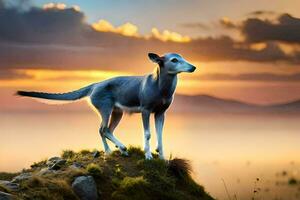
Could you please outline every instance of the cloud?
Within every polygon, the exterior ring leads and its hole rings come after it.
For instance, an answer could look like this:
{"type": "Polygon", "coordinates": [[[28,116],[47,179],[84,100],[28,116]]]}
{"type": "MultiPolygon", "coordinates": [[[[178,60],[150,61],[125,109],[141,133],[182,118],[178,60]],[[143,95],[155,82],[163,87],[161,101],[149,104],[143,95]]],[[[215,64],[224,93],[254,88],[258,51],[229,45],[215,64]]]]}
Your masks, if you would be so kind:
{"type": "Polygon", "coordinates": [[[282,14],[275,20],[269,20],[265,19],[265,20],[257,18],[249,18],[243,22],[241,27],[241,31],[245,37],[248,42],[256,42],[273,41],[277,41],[291,43],[300,43],[300,19],[293,16],[289,14],[282,14]]]}
{"type": "Polygon", "coordinates": [[[161,32],[156,28],[152,28],[151,30],[151,34],[146,35],[142,35],[138,32],[138,28],[137,26],[133,24],[128,22],[124,24],[117,27],[113,26],[110,22],[107,21],[102,19],[97,22],[92,24],[92,27],[96,30],[102,32],[110,32],[119,34],[130,37],[136,37],[144,39],[157,39],[162,41],[183,42],[188,42],[192,39],[191,38],[187,36],[182,36],[181,34],[167,30],[165,30],[161,32]]]}
{"type": "Polygon", "coordinates": [[[0,80],[20,79],[27,78],[31,78],[33,77],[29,74],[26,74],[26,73],[15,70],[0,70],[0,80]]]}
{"type": "Polygon", "coordinates": [[[0,8],[11,8],[21,11],[28,10],[32,5],[32,1],[30,0],[0,0],[0,8]]]}
{"type": "Polygon", "coordinates": [[[224,17],[220,19],[219,22],[222,27],[229,29],[234,29],[238,28],[238,25],[236,24],[227,17],[224,17]]]}
{"type": "Polygon", "coordinates": [[[92,24],[92,27],[96,30],[102,32],[110,32],[117,33],[122,35],[131,37],[133,36],[138,37],[139,35],[138,31],[138,27],[135,25],[129,22],[122,25],[118,27],[114,27],[111,23],[105,20],[100,20],[97,22],[92,24]]]}
{"type": "Polygon", "coordinates": [[[180,24],[184,27],[189,28],[197,28],[205,30],[208,30],[212,28],[208,25],[204,23],[200,22],[195,22],[193,23],[186,23],[180,24]]]}
{"type": "MultiPolygon", "coordinates": [[[[54,9],[59,10],[63,10],[67,8],[67,5],[63,3],[51,3],[53,2],[45,4],[43,6],[44,11],[45,10],[53,9],[56,10],[54,9]]],[[[78,5],[74,5],[70,8],[72,8],[77,11],[79,12],[80,11],[80,7],[78,5]]]]}
{"type": "Polygon", "coordinates": [[[156,39],[158,39],[162,41],[180,42],[184,43],[185,42],[190,42],[191,40],[191,38],[187,36],[183,36],[180,34],[176,32],[168,31],[170,30],[165,30],[161,32],[156,28],[152,28],[151,33],[150,39],[152,37],[156,39]]]}
{"type": "Polygon", "coordinates": [[[253,81],[272,82],[299,82],[300,80],[300,73],[290,74],[283,74],[263,73],[255,73],[233,74],[218,73],[215,73],[211,74],[206,74],[197,77],[198,80],[223,81],[253,81]]]}
{"type": "MultiPolygon", "coordinates": [[[[28,10],[19,10],[13,7],[2,7],[0,11],[0,56],[1,60],[0,69],[47,69],[88,70],[92,69],[137,72],[148,72],[153,66],[152,62],[147,62],[147,52],[156,52],[160,54],[167,52],[177,52],[194,61],[241,61],[264,62],[286,62],[295,64],[300,62],[300,52],[294,52],[287,55],[276,42],[267,42],[259,48],[254,48],[246,42],[241,41],[237,41],[228,36],[197,38],[191,38],[172,31],[165,30],[161,32],[157,29],[153,28],[149,34],[140,34],[137,26],[129,22],[119,26],[114,26],[110,22],[103,20],[93,24],[89,24],[86,20],[85,14],[81,11],[73,6],[62,5],[58,4],[49,4],[43,8],[33,7],[28,10]]],[[[0,5],[4,1],[0,0],[0,5]]]]}
{"type": "Polygon", "coordinates": [[[249,13],[248,14],[248,15],[259,16],[264,16],[262,15],[267,16],[278,14],[276,12],[267,10],[255,10],[257,11],[253,11],[249,13]]]}
{"type": "Polygon", "coordinates": [[[258,50],[252,48],[247,44],[241,42],[237,42],[231,38],[227,36],[216,38],[211,38],[199,39],[195,40],[188,45],[189,53],[194,56],[203,61],[242,61],[265,62],[275,62],[282,61],[299,62],[299,56],[292,56],[285,54],[277,44],[271,42],[266,44],[266,46],[258,50]]]}
{"type": "Polygon", "coordinates": [[[56,9],[59,7],[51,7],[49,6],[45,9],[36,8],[32,8],[28,11],[20,11],[14,8],[1,8],[0,27],[1,25],[0,34],[0,39],[6,41],[16,42],[39,43],[73,43],[80,40],[80,38],[86,29],[90,29],[88,25],[84,23],[84,14],[76,10],[73,7],[61,9],[64,8],[60,5],[60,9],[56,9]]]}

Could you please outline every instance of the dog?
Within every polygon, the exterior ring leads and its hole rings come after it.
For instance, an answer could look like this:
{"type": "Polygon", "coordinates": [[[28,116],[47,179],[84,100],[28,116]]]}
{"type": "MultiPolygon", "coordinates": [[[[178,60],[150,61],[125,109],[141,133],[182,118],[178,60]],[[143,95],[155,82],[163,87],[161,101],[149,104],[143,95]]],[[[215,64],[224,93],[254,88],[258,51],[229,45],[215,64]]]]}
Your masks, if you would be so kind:
{"type": "Polygon", "coordinates": [[[114,143],[123,155],[128,155],[127,149],[113,134],[114,131],[121,119],[124,112],[135,113],[141,113],[144,130],[144,147],[145,159],[152,159],[152,155],[150,149],[150,115],[154,112],[155,121],[155,125],[157,136],[157,146],[156,150],[159,154],[159,158],[164,159],[162,136],[165,114],[172,102],[177,83],[177,74],[184,72],[192,73],[196,70],[195,66],[187,62],[181,55],[173,53],[167,53],[163,57],[153,53],[149,53],[148,56],[151,61],[157,64],[157,66],[153,73],[143,76],[123,76],[113,78],[89,85],[78,90],[66,93],[48,93],[25,91],[17,91],[17,95],[38,98],[53,100],[62,100],[71,101],[80,99],[88,96],[92,105],[94,106],[101,116],[102,120],[99,132],[101,136],[104,148],[106,154],[110,154],[111,150],[107,143],[107,139],[114,143]]]}

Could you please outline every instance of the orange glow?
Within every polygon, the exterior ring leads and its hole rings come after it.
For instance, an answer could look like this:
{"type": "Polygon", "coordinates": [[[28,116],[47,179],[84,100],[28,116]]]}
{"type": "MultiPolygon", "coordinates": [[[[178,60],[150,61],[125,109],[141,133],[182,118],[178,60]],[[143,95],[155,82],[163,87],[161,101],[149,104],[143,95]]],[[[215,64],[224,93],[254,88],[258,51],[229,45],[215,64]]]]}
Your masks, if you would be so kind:
{"type": "Polygon", "coordinates": [[[129,37],[139,37],[147,39],[154,38],[166,42],[164,41],[181,42],[190,42],[191,38],[188,36],[184,36],[176,32],[173,32],[168,30],[164,30],[161,32],[156,28],[152,28],[151,33],[152,34],[143,36],[142,35],[138,33],[138,27],[135,25],[129,22],[126,23],[117,27],[116,27],[109,22],[110,21],[104,20],[102,19],[97,22],[92,24],[92,27],[96,30],[102,32],[111,32],[123,35],[129,37]]]}
{"type": "MultiPolygon", "coordinates": [[[[54,9],[59,10],[63,10],[67,8],[67,5],[63,3],[51,3],[53,2],[45,4],[43,6],[44,11],[45,10],[54,9]]],[[[72,8],[77,11],[80,11],[80,7],[78,5],[74,5],[70,8],[72,8]]]]}
{"type": "Polygon", "coordinates": [[[182,42],[190,42],[191,40],[191,38],[187,36],[183,36],[180,34],[176,32],[172,32],[167,30],[165,30],[160,33],[158,29],[156,28],[152,28],[151,32],[152,34],[151,36],[154,38],[164,41],[182,42]]]}
{"type": "Polygon", "coordinates": [[[93,24],[92,25],[93,28],[98,31],[103,32],[112,32],[120,34],[125,36],[132,37],[137,37],[139,36],[138,32],[138,28],[137,26],[133,24],[128,22],[118,27],[114,27],[111,23],[105,20],[99,20],[99,21],[93,24]]]}
{"type": "Polygon", "coordinates": [[[266,48],[267,44],[263,42],[261,43],[255,43],[250,45],[250,47],[253,51],[254,50],[258,51],[263,49],[266,48]]]}
{"type": "Polygon", "coordinates": [[[65,78],[76,79],[105,79],[110,78],[116,76],[130,75],[130,73],[113,71],[109,71],[91,70],[72,70],[74,71],[66,70],[53,70],[37,69],[39,70],[32,69],[26,70],[28,69],[24,70],[17,70],[18,73],[30,76],[37,80],[61,79],[67,79],[65,78]]]}

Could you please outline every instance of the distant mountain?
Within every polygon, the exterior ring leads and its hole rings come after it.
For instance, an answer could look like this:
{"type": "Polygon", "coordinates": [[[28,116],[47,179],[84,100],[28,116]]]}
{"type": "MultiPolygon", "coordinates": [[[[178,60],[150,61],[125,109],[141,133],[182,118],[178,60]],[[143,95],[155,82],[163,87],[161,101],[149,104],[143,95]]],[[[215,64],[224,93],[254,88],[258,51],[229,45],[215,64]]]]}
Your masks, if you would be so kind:
{"type": "MultiPolygon", "coordinates": [[[[229,99],[225,99],[207,95],[197,95],[193,96],[176,94],[173,103],[170,107],[170,112],[209,113],[239,113],[243,114],[254,113],[275,113],[283,114],[281,113],[294,114],[300,114],[300,100],[280,104],[266,105],[266,106],[254,104],[247,103],[236,100],[229,99]]],[[[42,103],[40,103],[35,100],[27,98],[15,98],[11,105],[15,105],[12,109],[9,104],[0,107],[0,111],[19,111],[42,112],[46,111],[57,112],[80,112],[85,111],[90,112],[90,106],[85,101],[81,101],[67,104],[59,105],[49,105],[42,103]]],[[[57,103],[54,100],[53,103],[57,103]]]]}
{"type": "Polygon", "coordinates": [[[300,113],[300,100],[295,100],[297,101],[292,101],[287,103],[277,104],[272,105],[268,106],[266,106],[267,108],[268,109],[279,112],[296,113],[300,113]]]}
{"type": "Polygon", "coordinates": [[[269,105],[265,106],[261,105],[247,103],[236,100],[219,98],[207,95],[198,95],[194,96],[182,95],[176,95],[172,107],[171,105],[171,110],[177,112],[198,112],[221,113],[300,113],[300,100],[292,102],[280,104],[269,105]]]}

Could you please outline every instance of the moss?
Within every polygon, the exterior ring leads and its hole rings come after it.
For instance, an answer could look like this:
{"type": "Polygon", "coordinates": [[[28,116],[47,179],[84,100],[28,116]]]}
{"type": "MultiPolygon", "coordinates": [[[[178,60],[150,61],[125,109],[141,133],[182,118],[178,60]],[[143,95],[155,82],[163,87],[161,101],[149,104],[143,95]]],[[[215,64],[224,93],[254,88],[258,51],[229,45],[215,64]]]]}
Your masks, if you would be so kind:
{"type": "Polygon", "coordinates": [[[34,162],[30,167],[34,169],[35,168],[41,168],[46,165],[47,161],[46,159],[38,162],[34,162]]]}
{"type": "Polygon", "coordinates": [[[21,173],[19,172],[15,173],[1,172],[0,173],[0,180],[5,180],[9,181],[13,179],[14,177],[19,175],[21,173]]]}
{"type": "Polygon", "coordinates": [[[72,159],[74,158],[76,154],[75,153],[73,150],[63,150],[61,154],[61,156],[62,158],[67,160],[72,159]]]}
{"type": "Polygon", "coordinates": [[[20,197],[23,199],[37,199],[62,200],[64,199],[77,200],[78,198],[73,191],[71,187],[65,180],[59,179],[54,179],[44,178],[35,176],[25,181],[21,182],[20,187],[20,197]]]}
{"type": "Polygon", "coordinates": [[[113,199],[128,200],[141,200],[141,199],[145,200],[150,199],[151,194],[149,192],[150,184],[141,176],[138,177],[126,177],[121,181],[119,186],[117,190],[114,193],[113,191],[112,197],[113,199]]]}
{"type": "Polygon", "coordinates": [[[0,185],[0,191],[3,192],[10,193],[11,191],[9,189],[2,185],[0,185]]]}
{"type": "MultiPolygon", "coordinates": [[[[35,175],[28,180],[25,180],[20,183],[21,190],[16,195],[21,199],[77,199],[76,195],[72,192],[71,184],[77,176],[86,175],[92,175],[95,180],[99,194],[101,194],[101,199],[129,199],[156,200],[165,199],[169,200],[194,199],[208,200],[212,199],[204,190],[204,188],[195,182],[191,176],[191,168],[189,162],[183,159],[174,158],[168,161],[158,159],[156,154],[153,160],[144,160],[144,153],[140,148],[134,147],[128,147],[129,157],[122,156],[119,151],[114,151],[112,155],[105,157],[101,156],[94,158],[91,151],[85,150],[77,152],[70,150],[63,151],[61,156],[68,161],[65,166],[54,173],[50,172],[38,176],[40,169],[47,167],[44,161],[35,163],[33,168],[26,170],[31,172],[35,175]],[[79,167],[75,168],[72,166],[75,162],[79,167]]],[[[4,174],[2,175],[10,179],[16,175],[4,174]]]]}
{"type": "Polygon", "coordinates": [[[82,150],[78,153],[83,156],[85,156],[92,153],[90,152],[92,151],[85,149],[82,150]]]}
{"type": "Polygon", "coordinates": [[[142,149],[137,147],[131,146],[128,148],[128,152],[130,156],[136,156],[134,157],[142,159],[144,156],[144,152],[141,150],[142,149]]]}
{"type": "Polygon", "coordinates": [[[86,169],[88,172],[90,174],[95,177],[99,177],[103,176],[103,171],[100,166],[94,163],[91,163],[87,165],[86,169]]]}

